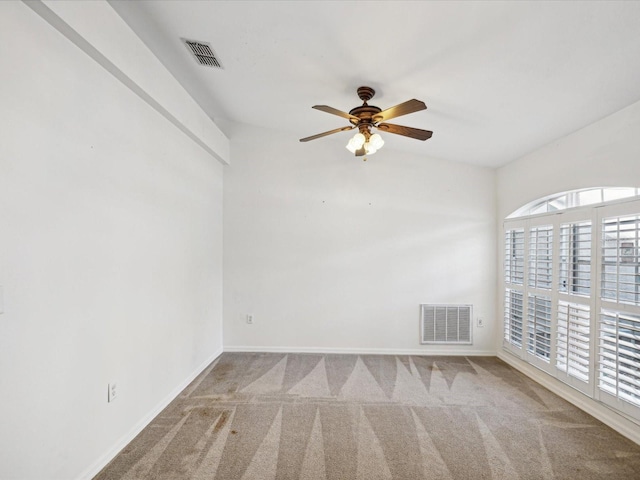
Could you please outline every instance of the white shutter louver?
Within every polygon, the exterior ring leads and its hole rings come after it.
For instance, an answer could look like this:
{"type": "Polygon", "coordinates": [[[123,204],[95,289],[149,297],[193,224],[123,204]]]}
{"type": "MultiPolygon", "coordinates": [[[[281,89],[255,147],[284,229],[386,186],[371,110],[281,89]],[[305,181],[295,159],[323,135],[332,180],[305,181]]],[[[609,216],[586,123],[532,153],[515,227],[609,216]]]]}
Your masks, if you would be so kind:
{"type": "Polygon", "coordinates": [[[505,232],[505,282],[520,285],[522,285],[524,280],[524,229],[513,229],[505,232]]]}
{"type": "Polygon", "coordinates": [[[528,283],[530,287],[545,289],[551,289],[552,283],[552,268],[553,270],[552,256],[553,226],[541,226],[531,228],[530,233],[529,260],[529,278],[528,283]]]}
{"type": "Polygon", "coordinates": [[[522,344],[523,320],[523,293],[519,291],[510,289],[506,289],[505,295],[504,322],[504,337],[506,341],[517,347],[521,348],[522,344]]]}
{"type": "Polygon", "coordinates": [[[600,317],[598,339],[598,388],[624,401],[640,407],[640,316],[602,309],[600,317]]]}
{"type": "Polygon", "coordinates": [[[567,302],[561,300],[558,305],[557,320],[556,349],[556,366],[561,371],[584,382],[589,382],[590,344],[590,306],[581,304],[567,302]]]}
{"type": "Polygon", "coordinates": [[[527,326],[528,330],[527,339],[527,351],[546,362],[550,362],[551,344],[551,299],[545,296],[529,294],[528,299],[528,319],[527,326]]]}
{"type": "Polygon", "coordinates": [[[603,220],[602,272],[601,285],[601,298],[605,300],[636,305],[640,305],[640,267],[639,258],[640,216],[607,218],[603,220]]]}
{"type": "Polygon", "coordinates": [[[559,250],[560,254],[559,267],[559,282],[558,291],[572,295],[590,296],[591,274],[591,243],[592,239],[591,230],[591,222],[582,222],[580,223],[564,224],[560,227],[559,250]]]}

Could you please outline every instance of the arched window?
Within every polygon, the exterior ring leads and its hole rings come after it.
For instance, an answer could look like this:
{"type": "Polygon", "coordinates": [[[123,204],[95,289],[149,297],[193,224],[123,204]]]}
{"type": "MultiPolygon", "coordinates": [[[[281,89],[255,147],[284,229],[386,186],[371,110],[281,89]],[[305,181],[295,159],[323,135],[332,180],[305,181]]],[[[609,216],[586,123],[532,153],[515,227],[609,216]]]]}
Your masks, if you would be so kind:
{"type": "Polygon", "coordinates": [[[515,218],[539,214],[555,212],[567,209],[592,205],[624,199],[640,195],[640,188],[628,187],[600,187],[594,188],[575,190],[561,193],[538,199],[523,206],[506,217],[509,218],[515,218]]]}
{"type": "Polygon", "coordinates": [[[564,192],[540,199],[518,209],[506,218],[504,224],[504,258],[503,287],[504,309],[503,348],[599,402],[640,420],[640,189],[601,187],[564,192]]]}

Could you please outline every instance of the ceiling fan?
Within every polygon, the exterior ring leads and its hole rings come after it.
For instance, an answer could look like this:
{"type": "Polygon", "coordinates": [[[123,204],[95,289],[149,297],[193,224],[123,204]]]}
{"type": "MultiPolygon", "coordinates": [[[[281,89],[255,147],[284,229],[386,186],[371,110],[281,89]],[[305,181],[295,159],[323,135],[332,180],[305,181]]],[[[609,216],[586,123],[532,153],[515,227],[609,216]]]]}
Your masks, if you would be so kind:
{"type": "Polygon", "coordinates": [[[424,102],[414,99],[407,101],[383,111],[377,106],[368,105],[368,101],[375,95],[374,88],[362,86],[357,89],[358,97],[363,101],[363,105],[353,108],[347,113],[325,105],[316,105],[312,108],[348,119],[351,125],[339,128],[300,139],[300,142],[305,142],[340,132],[357,128],[358,132],[349,142],[347,148],[357,156],[371,155],[381,148],[384,142],[379,134],[371,132],[373,127],[381,131],[405,136],[424,141],[430,138],[434,132],[415,128],[386,123],[387,120],[419,111],[427,108],[424,102]]]}

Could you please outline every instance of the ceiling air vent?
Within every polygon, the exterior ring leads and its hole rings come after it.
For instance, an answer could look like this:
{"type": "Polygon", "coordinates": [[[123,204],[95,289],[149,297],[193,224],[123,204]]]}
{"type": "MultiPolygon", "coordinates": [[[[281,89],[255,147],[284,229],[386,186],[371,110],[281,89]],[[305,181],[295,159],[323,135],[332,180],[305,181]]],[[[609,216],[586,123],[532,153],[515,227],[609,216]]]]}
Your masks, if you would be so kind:
{"type": "Polygon", "coordinates": [[[182,40],[199,64],[202,65],[217,68],[222,68],[222,66],[215,55],[209,44],[202,42],[184,39],[182,40]]]}

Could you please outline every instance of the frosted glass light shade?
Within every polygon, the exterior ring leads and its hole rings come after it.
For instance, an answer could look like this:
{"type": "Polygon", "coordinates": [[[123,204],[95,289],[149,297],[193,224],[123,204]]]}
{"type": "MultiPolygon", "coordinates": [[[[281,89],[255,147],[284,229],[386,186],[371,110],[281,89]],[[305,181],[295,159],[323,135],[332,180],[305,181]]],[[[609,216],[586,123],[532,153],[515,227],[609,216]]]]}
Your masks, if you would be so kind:
{"type": "Polygon", "coordinates": [[[374,154],[378,150],[384,145],[384,142],[379,134],[370,135],[368,141],[364,134],[360,133],[357,133],[350,139],[346,147],[351,153],[354,153],[362,148],[364,148],[366,154],[370,155],[374,154]]]}
{"type": "Polygon", "coordinates": [[[368,143],[376,150],[380,149],[384,144],[382,137],[378,134],[377,133],[372,135],[371,136],[368,143]]]}
{"type": "Polygon", "coordinates": [[[365,136],[361,133],[356,133],[349,141],[346,147],[347,149],[353,153],[355,153],[357,149],[358,151],[364,145],[366,140],[365,136]]]}
{"type": "Polygon", "coordinates": [[[370,141],[366,143],[365,142],[364,146],[366,154],[371,155],[372,155],[377,152],[377,149],[372,145],[370,141]]]}

